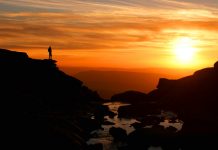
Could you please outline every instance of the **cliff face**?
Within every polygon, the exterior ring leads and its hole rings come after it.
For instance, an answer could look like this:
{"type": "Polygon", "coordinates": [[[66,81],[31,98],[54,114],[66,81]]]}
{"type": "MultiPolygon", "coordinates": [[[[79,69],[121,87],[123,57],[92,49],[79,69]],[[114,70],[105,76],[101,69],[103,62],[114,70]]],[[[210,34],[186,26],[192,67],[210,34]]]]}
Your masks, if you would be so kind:
{"type": "MultiPolygon", "coordinates": [[[[3,121],[8,128],[10,125],[10,130],[7,134],[11,140],[15,137],[18,144],[37,146],[50,143],[49,147],[63,147],[64,146],[69,148],[84,149],[86,136],[85,129],[81,126],[83,126],[81,119],[89,113],[93,113],[94,109],[97,105],[96,103],[101,100],[97,93],[92,91],[83,85],[82,82],[66,74],[58,69],[54,60],[38,60],[29,58],[26,53],[15,52],[7,50],[0,49],[0,89],[1,103],[4,108],[4,115],[8,117],[3,121]]],[[[89,131],[89,126],[85,128],[89,131]]],[[[89,121],[87,118],[85,122],[89,121]]]]}
{"type": "Polygon", "coordinates": [[[56,65],[54,60],[37,60],[29,58],[25,53],[14,52],[5,50],[0,50],[0,65],[1,75],[0,73],[1,90],[5,97],[5,98],[9,98],[11,96],[16,98],[16,100],[20,96],[24,97],[29,98],[33,97],[34,99],[41,100],[43,104],[46,102],[45,106],[47,107],[46,109],[57,111],[59,110],[64,111],[73,111],[72,107],[75,107],[75,104],[79,104],[81,102],[87,101],[87,102],[100,100],[98,94],[88,89],[87,87],[83,86],[81,81],[66,74],[58,69],[56,65]],[[70,109],[66,109],[67,106],[70,109]]]}
{"type": "Polygon", "coordinates": [[[156,90],[150,93],[149,96],[153,99],[157,100],[167,109],[173,110],[173,111],[177,112],[184,121],[184,128],[185,130],[188,124],[190,132],[211,132],[218,133],[218,108],[217,110],[218,102],[218,61],[212,68],[208,68],[196,71],[193,75],[176,80],[160,79],[159,83],[156,90]]]}

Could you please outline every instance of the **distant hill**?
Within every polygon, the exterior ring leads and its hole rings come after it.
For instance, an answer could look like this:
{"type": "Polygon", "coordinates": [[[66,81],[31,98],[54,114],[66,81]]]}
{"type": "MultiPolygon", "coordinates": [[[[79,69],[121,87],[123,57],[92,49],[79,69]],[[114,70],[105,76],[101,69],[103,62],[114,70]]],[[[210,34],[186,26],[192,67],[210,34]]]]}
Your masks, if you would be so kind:
{"type": "Polygon", "coordinates": [[[146,101],[147,97],[147,94],[141,92],[135,91],[126,91],[126,92],[113,95],[111,98],[111,101],[119,101],[128,103],[133,104],[139,102],[146,101]]]}
{"type": "Polygon", "coordinates": [[[159,70],[150,69],[149,71],[145,70],[144,72],[122,71],[95,71],[97,70],[84,71],[77,73],[74,76],[80,80],[84,82],[84,84],[94,90],[97,90],[102,97],[105,98],[111,98],[111,96],[117,93],[118,93],[131,90],[143,92],[147,93],[151,91],[156,88],[157,84],[158,84],[159,78],[163,77],[172,79],[176,79],[183,76],[184,74],[188,75],[187,74],[192,71],[185,71],[187,72],[183,74],[181,70],[179,73],[173,70],[166,70],[164,74],[164,69],[157,71],[159,70]]]}

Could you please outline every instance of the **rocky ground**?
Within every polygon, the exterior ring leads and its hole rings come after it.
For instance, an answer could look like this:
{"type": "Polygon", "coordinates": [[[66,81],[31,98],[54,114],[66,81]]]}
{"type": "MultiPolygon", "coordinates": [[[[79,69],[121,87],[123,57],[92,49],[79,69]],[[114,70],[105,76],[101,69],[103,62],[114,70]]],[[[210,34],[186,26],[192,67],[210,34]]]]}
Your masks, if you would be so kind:
{"type": "Polygon", "coordinates": [[[102,105],[101,106],[102,100],[97,93],[84,86],[82,82],[64,73],[57,68],[55,60],[38,60],[29,58],[27,54],[23,53],[0,49],[0,84],[1,106],[3,107],[4,117],[2,121],[5,128],[5,137],[14,144],[6,145],[9,146],[16,145],[16,147],[32,149],[40,149],[45,147],[51,149],[72,149],[79,150],[90,149],[86,142],[89,137],[89,133],[93,130],[101,128],[101,121],[103,120],[103,116],[108,113],[108,108],[102,105]],[[96,115],[95,119],[91,119],[91,115],[96,115]]]}
{"type": "MultiPolygon", "coordinates": [[[[112,124],[109,122],[104,122],[104,115],[115,116],[106,106],[101,105],[103,101],[96,92],[83,85],[81,81],[66,74],[58,69],[55,60],[39,60],[29,58],[27,54],[23,53],[0,49],[0,88],[1,104],[3,112],[2,125],[4,140],[10,141],[7,147],[13,146],[30,149],[40,149],[45,147],[51,149],[98,150],[103,149],[101,144],[88,146],[86,142],[90,137],[90,132],[101,127],[102,124],[112,124]]],[[[129,150],[136,150],[145,149],[152,145],[155,146],[162,146],[162,148],[168,150],[185,149],[210,149],[217,146],[218,132],[218,62],[212,67],[196,71],[193,75],[176,80],[160,79],[157,89],[147,94],[139,92],[133,91],[117,94],[112,97],[112,101],[124,101],[133,104],[128,106],[123,106],[118,109],[119,117],[124,118],[136,118],[141,122],[133,125],[136,130],[127,135],[125,129],[115,128],[110,128],[110,134],[115,138],[113,139],[127,144],[120,149],[129,150]],[[182,130],[178,131],[174,127],[164,128],[158,124],[163,118],[158,116],[163,110],[174,112],[177,116],[170,120],[175,122],[178,118],[184,121],[182,130]],[[151,128],[144,128],[145,125],[151,125],[151,128]]]]}
{"type": "Polygon", "coordinates": [[[128,135],[127,141],[128,145],[125,149],[145,149],[152,145],[158,146],[162,146],[163,149],[176,149],[180,148],[185,149],[209,149],[217,146],[218,132],[218,108],[217,110],[218,102],[218,61],[213,67],[200,70],[195,72],[193,75],[176,80],[160,79],[157,89],[147,94],[131,91],[126,92],[114,95],[111,100],[120,100],[125,99],[124,102],[128,101],[132,105],[120,107],[118,111],[119,113],[119,117],[131,118],[135,118],[141,122],[133,124],[136,129],[135,131],[128,135]],[[184,122],[181,132],[172,127],[165,129],[158,125],[163,118],[157,115],[164,110],[173,112],[177,115],[169,121],[174,122],[178,119],[180,119],[184,122]],[[144,128],[146,125],[151,125],[153,128],[144,128]]]}

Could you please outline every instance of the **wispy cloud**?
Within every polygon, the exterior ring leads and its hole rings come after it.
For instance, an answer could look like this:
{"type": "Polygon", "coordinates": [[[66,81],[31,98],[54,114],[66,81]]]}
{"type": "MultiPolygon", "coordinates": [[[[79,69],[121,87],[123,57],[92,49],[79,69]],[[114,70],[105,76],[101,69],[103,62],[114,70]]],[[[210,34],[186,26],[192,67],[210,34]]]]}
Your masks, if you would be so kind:
{"type": "MultiPolygon", "coordinates": [[[[212,6],[212,0],[207,3],[200,3],[194,0],[190,1],[162,0],[128,0],[124,1],[120,0],[65,0],[61,1],[55,0],[48,1],[42,0],[35,1],[31,0],[14,0],[12,1],[0,1],[0,8],[6,5],[8,9],[0,9],[0,47],[22,50],[35,50],[46,49],[48,45],[52,45],[57,49],[63,50],[62,55],[66,49],[68,55],[71,50],[77,51],[77,54],[84,56],[84,51],[89,51],[91,57],[92,55],[109,54],[107,57],[116,55],[122,57],[123,53],[129,53],[136,60],[143,57],[149,60],[148,58],[163,58],[168,57],[172,54],[169,52],[170,46],[168,43],[173,39],[179,36],[189,36],[197,39],[201,39],[203,44],[198,46],[205,51],[209,49],[205,46],[218,47],[215,41],[217,37],[216,32],[218,32],[218,10],[212,6]],[[208,38],[208,35],[213,35],[213,38],[208,38]]],[[[139,64],[142,65],[143,59],[139,64]]]]}

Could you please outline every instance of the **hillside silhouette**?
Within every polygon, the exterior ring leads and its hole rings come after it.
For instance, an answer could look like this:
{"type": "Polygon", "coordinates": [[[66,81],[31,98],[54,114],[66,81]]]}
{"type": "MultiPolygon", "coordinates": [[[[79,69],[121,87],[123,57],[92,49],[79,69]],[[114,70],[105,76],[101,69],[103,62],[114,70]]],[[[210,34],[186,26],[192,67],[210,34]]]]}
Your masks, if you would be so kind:
{"type": "Polygon", "coordinates": [[[197,134],[218,135],[218,108],[217,110],[218,102],[218,62],[216,62],[213,67],[204,69],[197,71],[192,75],[176,80],[160,79],[158,84],[157,89],[150,93],[149,97],[157,101],[165,108],[174,111],[183,119],[185,123],[183,129],[187,132],[193,134],[197,134]]]}
{"type": "MultiPolygon", "coordinates": [[[[90,133],[96,129],[100,129],[106,115],[112,118],[115,114],[109,111],[108,107],[102,105],[103,99],[99,96],[97,92],[91,90],[87,87],[79,80],[66,74],[58,69],[55,60],[47,59],[43,60],[33,59],[29,58],[26,53],[0,49],[0,83],[1,101],[4,118],[2,118],[3,130],[3,137],[11,143],[7,147],[15,145],[24,149],[39,149],[43,148],[56,149],[90,150],[97,149],[102,150],[102,144],[88,146],[86,142],[91,136],[90,133]]],[[[204,69],[197,71],[192,75],[176,80],[171,80],[164,78],[160,79],[156,89],[147,94],[135,91],[128,91],[120,94],[116,94],[112,97],[111,101],[123,101],[132,104],[123,106],[118,109],[118,117],[131,117],[139,120],[141,122],[133,124],[136,130],[127,135],[125,129],[115,128],[111,128],[110,133],[117,140],[121,139],[127,143],[121,149],[130,150],[139,150],[148,148],[150,145],[159,146],[166,150],[191,149],[209,148],[217,145],[218,133],[218,62],[216,62],[213,67],[204,69]],[[172,121],[179,119],[184,122],[182,129],[178,132],[174,127],[169,127],[165,129],[159,124],[162,118],[158,116],[162,111],[172,111],[178,116],[171,120],[172,121]],[[151,125],[151,128],[144,128],[145,125],[151,125]]]]}
{"type": "Polygon", "coordinates": [[[100,128],[100,121],[90,119],[90,115],[97,114],[99,118],[102,112],[107,112],[106,108],[100,105],[100,101],[102,100],[97,93],[84,86],[81,81],[66,74],[58,69],[56,65],[56,61],[46,59],[44,60],[30,59],[26,53],[18,52],[2,49],[0,49],[0,83],[1,101],[5,116],[3,122],[5,135],[11,143],[15,143],[17,147],[32,149],[40,149],[43,147],[51,149],[87,149],[86,141],[88,138],[90,132],[95,129],[100,128]]]}
{"type": "Polygon", "coordinates": [[[128,136],[129,145],[127,149],[145,149],[153,144],[159,146],[166,147],[166,149],[173,149],[177,150],[180,148],[185,149],[210,149],[217,146],[218,132],[218,108],[217,110],[218,102],[218,62],[216,62],[213,67],[204,69],[197,71],[192,75],[176,80],[172,80],[164,78],[160,79],[156,89],[147,94],[143,93],[133,92],[127,92],[114,95],[111,99],[122,99],[124,96],[126,100],[130,98],[133,100],[129,101],[132,105],[120,107],[118,111],[121,118],[126,117],[138,118],[141,122],[134,125],[137,129],[128,136]],[[163,110],[173,112],[178,116],[169,120],[175,123],[178,119],[183,121],[183,125],[181,130],[177,132],[175,128],[169,129],[163,129],[159,124],[162,119],[158,116],[163,110]],[[152,125],[152,129],[142,128],[146,125],[152,125]]]}

